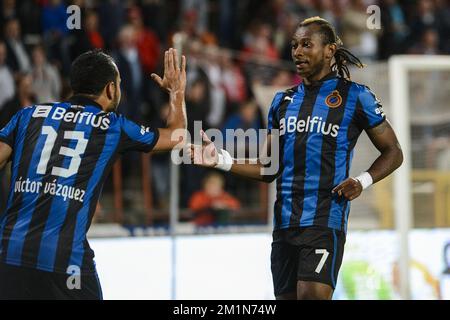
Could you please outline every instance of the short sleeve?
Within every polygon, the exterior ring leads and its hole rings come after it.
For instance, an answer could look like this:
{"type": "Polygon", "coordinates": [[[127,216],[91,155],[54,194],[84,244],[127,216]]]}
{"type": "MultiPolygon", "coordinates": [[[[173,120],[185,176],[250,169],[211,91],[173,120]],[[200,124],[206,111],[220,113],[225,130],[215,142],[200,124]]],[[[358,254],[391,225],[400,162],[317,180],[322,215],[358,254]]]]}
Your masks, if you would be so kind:
{"type": "Polygon", "coordinates": [[[21,110],[16,113],[5,127],[0,130],[0,141],[5,143],[9,145],[12,149],[14,145],[17,133],[17,129],[19,125],[20,116],[22,112],[22,110],[21,110]]]}
{"type": "Polygon", "coordinates": [[[279,129],[279,126],[278,111],[281,101],[282,97],[284,96],[284,92],[278,92],[273,99],[269,110],[268,117],[268,129],[269,133],[270,133],[272,129],[279,129]]]}
{"type": "Polygon", "coordinates": [[[120,115],[120,119],[122,134],[120,150],[123,152],[128,151],[134,151],[149,152],[153,149],[157,142],[159,137],[159,131],[150,127],[141,126],[130,120],[120,115]]]}
{"type": "Polygon", "coordinates": [[[374,93],[366,86],[364,86],[358,97],[356,112],[357,119],[357,123],[358,127],[362,130],[367,130],[375,127],[382,123],[386,118],[383,108],[380,101],[376,97],[374,93]]]}

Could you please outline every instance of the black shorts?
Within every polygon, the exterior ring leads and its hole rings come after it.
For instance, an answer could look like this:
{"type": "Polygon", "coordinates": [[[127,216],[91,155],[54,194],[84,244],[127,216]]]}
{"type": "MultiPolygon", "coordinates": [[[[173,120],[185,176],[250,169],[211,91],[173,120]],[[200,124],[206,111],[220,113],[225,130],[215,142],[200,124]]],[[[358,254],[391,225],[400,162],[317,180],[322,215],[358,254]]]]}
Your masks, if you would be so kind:
{"type": "Polygon", "coordinates": [[[68,274],[56,273],[41,271],[36,269],[14,266],[0,263],[0,300],[81,300],[103,300],[102,291],[97,274],[83,274],[77,279],[68,274]]]}
{"type": "Polygon", "coordinates": [[[271,258],[271,265],[275,296],[295,292],[297,291],[297,281],[310,281],[323,283],[329,285],[335,289],[338,274],[342,261],[346,236],[344,232],[324,227],[312,226],[310,227],[292,228],[273,231],[273,238],[271,258]]]}

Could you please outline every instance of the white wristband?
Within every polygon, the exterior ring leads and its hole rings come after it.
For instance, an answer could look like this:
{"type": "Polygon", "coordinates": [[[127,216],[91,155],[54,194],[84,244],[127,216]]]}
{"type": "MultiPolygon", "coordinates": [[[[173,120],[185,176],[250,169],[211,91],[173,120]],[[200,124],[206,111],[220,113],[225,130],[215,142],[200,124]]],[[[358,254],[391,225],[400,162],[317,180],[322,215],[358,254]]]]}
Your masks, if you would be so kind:
{"type": "Polygon", "coordinates": [[[359,181],[361,183],[363,190],[367,188],[373,184],[373,179],[371,175],[367,172],[363,172],[358,176],[354,178],[359,181]]]}
{"type": "Polygon", "coordinates": [[[233,160],[231,156],[226,150],[222,149],[218,151],[218,162],[215,168],[224,171],[230,171],[232,167],[233,163],[233,160]]]}

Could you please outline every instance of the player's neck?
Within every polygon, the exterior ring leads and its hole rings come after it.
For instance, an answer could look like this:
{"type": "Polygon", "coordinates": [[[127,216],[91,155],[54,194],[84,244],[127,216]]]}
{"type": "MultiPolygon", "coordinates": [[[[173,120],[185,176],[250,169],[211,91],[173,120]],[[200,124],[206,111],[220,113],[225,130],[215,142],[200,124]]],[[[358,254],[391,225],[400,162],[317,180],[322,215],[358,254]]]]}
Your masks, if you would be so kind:
{"type": "Polygon", "coordinates": [[[303,78],[303,81],[305,85],[310,85],[318,82],[332,72],[331,68],[332,67],[329,66],[325,67],[318,73],[308,78],[303,78]]]}
{"type": "Polygon", "coordinates": [[[89,99],[95,102],[101,107],[103,111],[107,111],[108,102],[106,100],[103,96],[103,95],[98,96],[86,94],[77,94],[77,96],[78,96],[89,99]]]}
{"type": "Polygon", "coordinates": [[[95,99],[93,100],[97,103],[102,107],[103,111],[107,112],[108,106],[110,103],[108,99],[103,95],[101,95],[95,99]]]}

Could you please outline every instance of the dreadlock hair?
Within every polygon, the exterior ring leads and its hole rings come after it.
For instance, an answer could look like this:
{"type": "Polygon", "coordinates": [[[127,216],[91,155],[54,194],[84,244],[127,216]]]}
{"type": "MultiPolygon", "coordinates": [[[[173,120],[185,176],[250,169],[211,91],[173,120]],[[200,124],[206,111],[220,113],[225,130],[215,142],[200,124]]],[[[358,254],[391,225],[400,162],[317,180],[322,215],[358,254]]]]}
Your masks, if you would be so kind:
{"type": "Polygon", "coordinates": [[[333,26],[326,20],[318,16],[314,16],[304,20],[298,25],[297,29],[301,27],[305,27],[313,24],[319,26],[319,31],[322,37],[324,44],[336,44],[337,48],[334,57],[335,62],[331,66],[331,70],[337,70],[338,74],[342,77],[346,79],[350,80],[350,73],[348,67],[348,63],[356,66],[359,68],[363,68],[364,66],[358,57],[357,57],[344,47],[342,40],[338,36],[333,26]]]}

